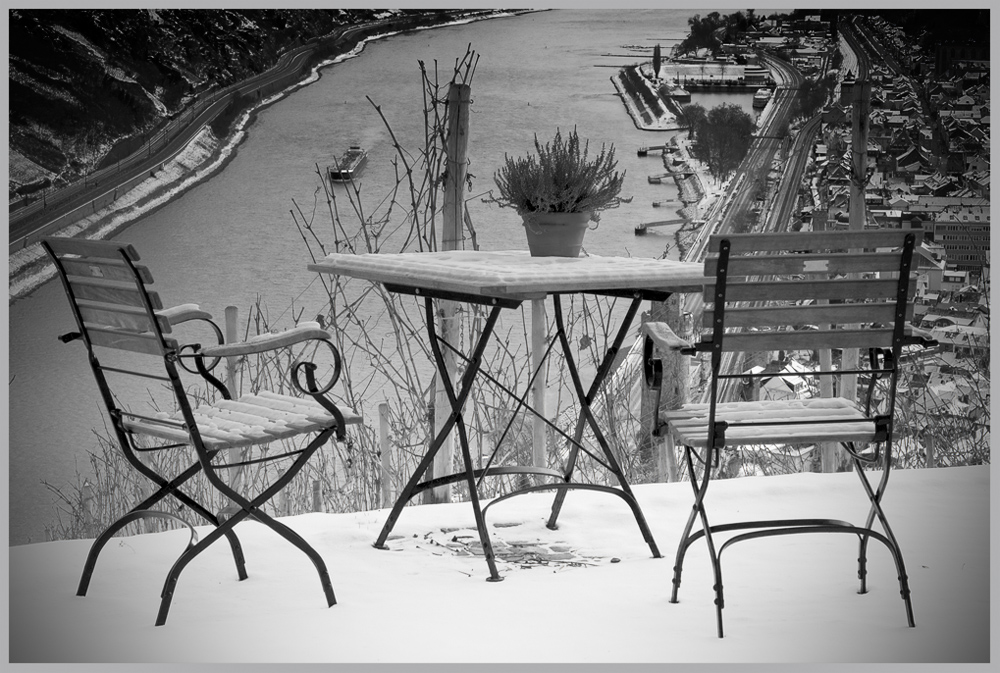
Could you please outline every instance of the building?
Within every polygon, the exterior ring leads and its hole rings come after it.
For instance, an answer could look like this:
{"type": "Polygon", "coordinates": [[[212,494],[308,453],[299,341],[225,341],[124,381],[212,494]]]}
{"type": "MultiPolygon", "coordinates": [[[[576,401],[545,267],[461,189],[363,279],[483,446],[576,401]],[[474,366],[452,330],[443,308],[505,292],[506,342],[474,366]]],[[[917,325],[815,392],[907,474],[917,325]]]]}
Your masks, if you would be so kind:
{"type": "Polygon", "coordinates": [[[958,270],[970,272],[976,278],[981,277],[982,267],[989,264],[990,246],[990,217],[989,206],[950,206],[937,213],[932,219],[925,222],[924,227],[931,235],[946,251],[949,264],[958,270]]]}

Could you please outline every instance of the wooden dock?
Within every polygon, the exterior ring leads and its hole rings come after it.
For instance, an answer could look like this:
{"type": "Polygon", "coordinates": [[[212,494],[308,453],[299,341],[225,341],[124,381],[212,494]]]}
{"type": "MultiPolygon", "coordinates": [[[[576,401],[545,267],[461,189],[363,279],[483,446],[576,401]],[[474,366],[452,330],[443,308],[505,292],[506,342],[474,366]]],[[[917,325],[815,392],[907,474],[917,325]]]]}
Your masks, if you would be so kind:
{"type": "Polygon", "coordinates": [[[664,226],[688,224],[699,226],[705,222],[704,220],[689,220],[685,218],[680,218],[678,219],[664,220],[645,223],[641,223],[634,228],[635,235],[645,235],[649,228],[664,226]]]}
{"type": "Polygon", "coordinates": [[[675,172],[647,176],[647,179],[650,184],[661,184],[664,179],[674,178],[678,177],[685,178],[695,175],[695,171],[677,171],[675,172]]]}
{"type": "Polygon", "coordinates": [[[676,147],[665,145],[661,145],[659,146],[646,146],[638,148],[637,152],[637,156],[642,157],[647,156],[649,152],[653,151],[670,152],[676,151],[676,147]]]}
{"type": "Polygon", "coordinates": [[[688,220],[682,218],[678,219],[651,222],[645,223],[641,223],[635,227],[634,231],[635,235],[646,235],[648,228],[673,225],[684,224],[688,220]]]}

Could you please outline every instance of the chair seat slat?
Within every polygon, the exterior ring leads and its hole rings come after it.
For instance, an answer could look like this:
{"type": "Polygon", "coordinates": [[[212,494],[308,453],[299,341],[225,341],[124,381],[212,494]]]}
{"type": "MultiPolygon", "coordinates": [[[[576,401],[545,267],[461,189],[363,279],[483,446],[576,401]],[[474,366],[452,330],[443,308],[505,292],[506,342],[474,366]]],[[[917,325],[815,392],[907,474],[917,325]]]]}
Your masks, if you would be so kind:
{"type": "MultiPolygon", "coordinates": [[[[272,442],[329,427],[334,421],[333,416],[320,405],[310,400],[269,392],[256,395],[248,395],[235,400],[221,400],[211,405],[202,405],[192,411],[206,447],[213,450],[232,447],[241,447],[272,442]]],[[[126,419],[125,424],[131,431],[185,444],[189,440],[187,431],[179,428],[162,425],[140,419],[126,419]]],[[[342,411],[345,425],[360,423],[362,419],[358,414],[346,409],[342,411]]],[[[169,414],[162,412],[157,417],[175,422],[184,422],[180,412],[169,414]]]]}
{"type": "MultiPolygon", "coordinates": [[[[786,423],[781,425],[731,426],[725,430],[726,444],[730,446],[750,444],[830,442],[846,441],[869,442],[875,437],[875,423],[851,402],[843,398],[820,398],[816,399],[771,400],[758,402],[721,403],[716,406],[716,420],[729,423],[778,422],[786,423]]],[[[703,448],[708,443],[709,404],[688,404],[677,410],[665,412],[664,417],[669,423],[671,433],[678,443],[703,448]]]]}
{"type": "Polygon", "coordinates": [[[276,422],[280,422],[290,426],[306,428],[311,424],[306,415],[272,407],[249,403],[242,399],[237,401],[231,400],[223,400],[215,404],[217,408],[254,416],[276,422]]]}

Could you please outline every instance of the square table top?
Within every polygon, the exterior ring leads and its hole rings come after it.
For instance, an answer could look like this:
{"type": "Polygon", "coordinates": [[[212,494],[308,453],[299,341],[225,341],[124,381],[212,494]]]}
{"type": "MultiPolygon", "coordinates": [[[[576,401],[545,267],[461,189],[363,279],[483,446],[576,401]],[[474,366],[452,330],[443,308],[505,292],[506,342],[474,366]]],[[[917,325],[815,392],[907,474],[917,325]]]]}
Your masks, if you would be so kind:
{"type": "Polygon", "coordinates": [[[703,264],[651,258],[590,256],[576,257],[533,257],[526,251],[488,251],[457,250],[453,251],[359,254],[332,253],[308,266],[310,271],[423,289],[511,299],[537,299],[552,293],[643,289],[670,292],[701,292],[706,283],[703,264]]]}

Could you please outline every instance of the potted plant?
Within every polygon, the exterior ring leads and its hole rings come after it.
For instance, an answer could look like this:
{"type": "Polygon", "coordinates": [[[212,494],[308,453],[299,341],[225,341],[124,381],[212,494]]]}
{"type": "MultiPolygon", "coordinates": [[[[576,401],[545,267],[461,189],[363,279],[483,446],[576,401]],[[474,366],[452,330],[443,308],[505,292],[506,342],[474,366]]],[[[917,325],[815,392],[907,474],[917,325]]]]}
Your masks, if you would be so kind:
{"type": "Polygon", "coordinates": [[[590,222],[599,222],[599,211],[612,208],[630,200],[619,196],[626,171],[617,172],[614,144],[607,148],[603,145],[595,157],[588,156],[589,141],[581,142],[575,129],[564,138],[558,128],[552,141],[543,145],[535,134],[534,142],[536,154],[518,158],[505,155],[505,164],[493,175],[499,195],[485,200],[503,207],[514,208],[522,217],[532,256],[578,256],[590,222]]]}

